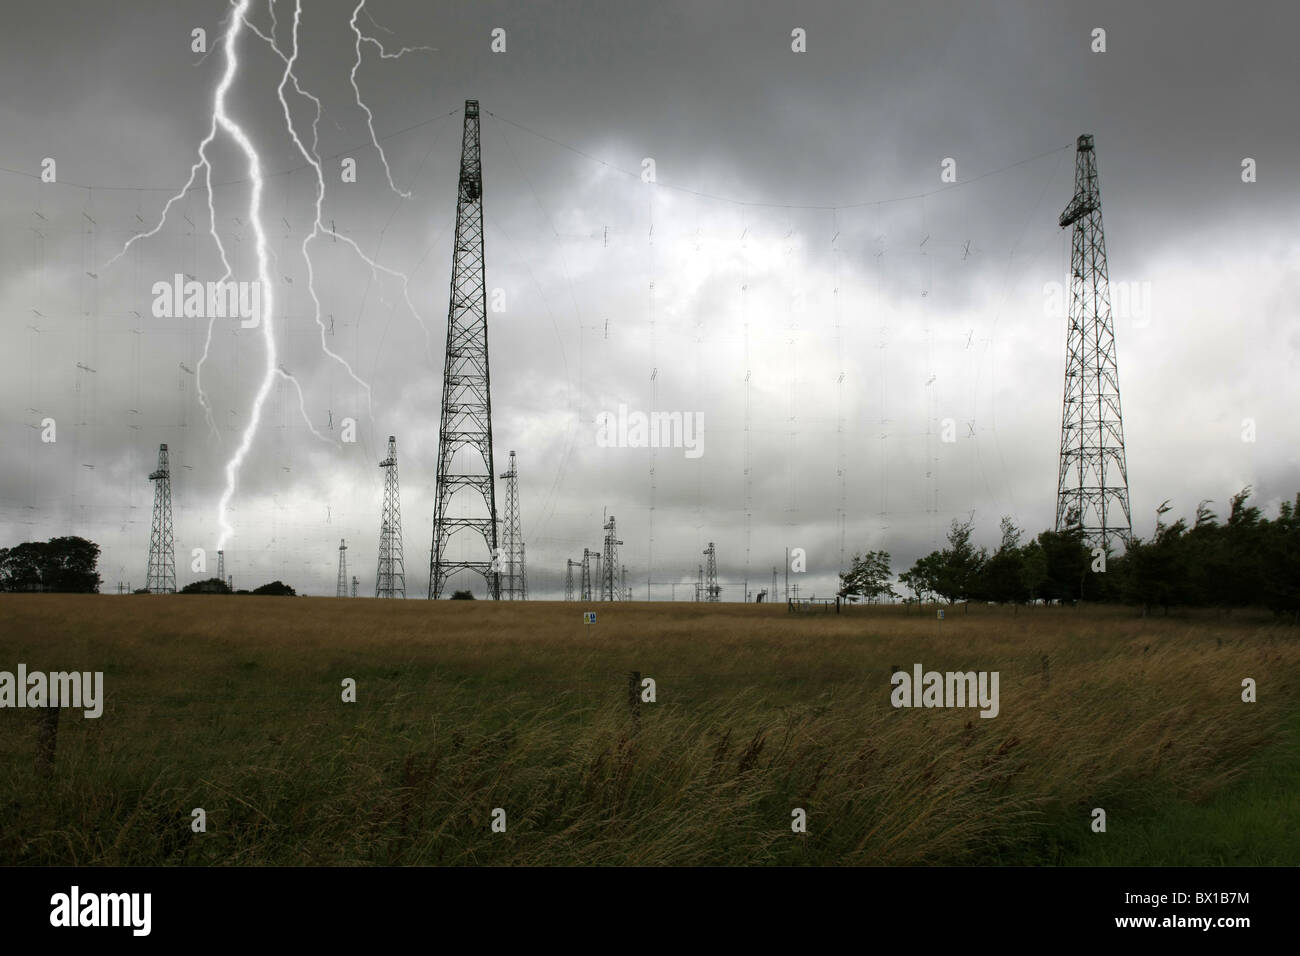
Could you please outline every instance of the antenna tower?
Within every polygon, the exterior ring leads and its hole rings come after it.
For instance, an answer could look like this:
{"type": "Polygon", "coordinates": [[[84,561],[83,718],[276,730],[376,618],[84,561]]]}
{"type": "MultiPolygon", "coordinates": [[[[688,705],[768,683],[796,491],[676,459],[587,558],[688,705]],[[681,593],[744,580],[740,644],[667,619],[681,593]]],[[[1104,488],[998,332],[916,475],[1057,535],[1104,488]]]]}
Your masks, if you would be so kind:
{"type": "Polygon", "coordinates": [[[715,546],[713,542],[709,542],[708,548],[703,553],[706,558],[704,592],[706,602],[715,603],[720,602],[720,589],[717,579],[717,568],[715,546]]]}
{"type": "Polygon", "coordinates": [[[467,100],[465,106],[442,395],[433,537],[428,590],[429,599],[439,598],[449,577],[464,569],[483,574],[491,599],[500,598],[500,573],[492,561],[498,553],[493,457],[484,262],[482,187],[478,100],[467,100]],[[487,553],[483,560],[455,560],[447,553],[449,540],[458,530],[481,534],[487,553]],[[454,517],[449,509],[453,498],[462,488],[481,500],[486,513],[476,517],[454,517]],[[457,451],[467,447],[476,453],[460,464],[471,471],[452,472],[457,451]]]}
{"type": "Polygon", "coordinates": [[[610,515],[608,521],[603,527],[605,532],[603,558],[603,569],[601,573],[601,594],[599,599],[603,601],[613,601],[622,599],[621,590],[616,583],[618,575],[618,564],[617,547],[625,542],[618,540],[614,516],[610,515]]]}
{"type": "Polygon", "coordinates": [[[581,567],[580,600],[585,601],[592,601],[591,573],[590,560],[594,553],[585,547],[581,567]]]}
{"type": "Polygon", "coordinates": [[[566,559],[565,588],[565,595],[564,600],[569,603],[575,599],[575,590],[574,567],[581,568],[581,564],[571,559],[566,559]]]}
{"type": "Polygon", "coordinates": [[[1083,134],[1077,139],[1075,195],[1058,220],[1062,229],[1073,225],[1069,315],[1056,516],[1057,532],[1077,522],[1089,543],[1108,549],[1116,538],[1126,546],[1131,538],[1131,518],[1116,355],[1095,148],[1092,134],[1083,134]]]}
{"type": "Polygon", "coordinates": [[[346,560],[346,553],[347,547],[344,539],[340,539],[336,591],[336,597],[343,598],[348,596],[348,580],[346,560]]]}
{"type": "Polygon", "coordinates": [[[176,581],[171,488],[168,449],[167,443],[159,445],[157,469],[149,475],[149,479],[155,482],[155,496],[153,509],[146,588],[151,593],[176,593],[176,581]]]}
{"type": "Polygon", "coordinates": [[[378,464],[385,472],[385,485],[376,584],[376,598],[406,598],[400,507],[400,499],[395,436],[389,435],[387,457],[378,464]]]}
{"type": "Polygon", "coordinates": [[[506,566],[501,589],[501,598],[505,600],[527,600],[524,546],[520,517],[516,453],[512,450],[509,454],[509,468],[501,477],[506,479],[505,520],[503,548],[506,566]]]}

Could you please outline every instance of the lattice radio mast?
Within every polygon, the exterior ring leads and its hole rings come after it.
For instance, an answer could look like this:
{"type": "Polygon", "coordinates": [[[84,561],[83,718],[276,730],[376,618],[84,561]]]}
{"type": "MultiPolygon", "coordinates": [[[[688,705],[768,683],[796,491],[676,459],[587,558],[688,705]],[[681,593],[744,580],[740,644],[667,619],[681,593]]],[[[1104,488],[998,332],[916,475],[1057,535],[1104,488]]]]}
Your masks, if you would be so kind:
{"type": "Polygon", "coordinates": [[[1087,542],[1108,549],[1116,538],[1126,546],[1131,537],[1131,519],[1116,355],[1095,148],[1092,134],[1083,134],[1077,139],[1075,195],[1058,220],[1062,228],[1073,225],[1070,287],[1071,291],[1060,452],[1056,530],[1060,532],[1073,522],[1080,524],[1087,542]]]}
{"type": "Polygon", "coordinates": [[[603,601],[610,601],[621,600],[623,596],[620,589],[616,583],[619,571],[617,547],[625,542],[618,540],[614,516],[610,515],[608,521],[603,527],[605,531],[603,557],[603,569],[601,573],[601,594],[599,599],[603,601]]]}
{"type": "Polygon", "coordinates": [[[155,491],[146,582],[146,589],[151,593],[175,593],[177,589],[174,547],[172,504],[168,449],[167,443],[159,445],[157,469],[149,475],[149,479],[155,482],[155,491]]]}
{"type": "Polygon", "coordinates": [[[376,598],[405,598],[405,581],[396,444],[395,437],[389,435],[387,457],[378,464],[385,472],[385,485],[376,582],[376,598]]]}
{"type": "Polygon", "coordinates": [[[338,551],[339,553],[337,578],[336,589],[336,597],[343,598],[348,596],[348,580],[346,560],[346,553],[347,547],[344,539],[341,539],[338,551]]]}
{"type": "Polygon", "coordinates": [[[506,565],[501,591],[501,598],[505,600],[527,600],[527,590],[524,547],[521,527],[516,459],[516,453],[512,450],[509,454],[509,466],[507,471],[499,477],[506,479],[505,518],[503,549],[506,565]]]}
{"type": "Polygon", "coordinates": [[[500,573],[492,562],[498,551],[492,437],[484,263],[482,185],[478,101],[466,100],[465,109],[443,383],[434,522],[428,591],[429,599],[439,599],[447,579],[463,569],[483,574],[491,599],[500,597],[500,573]],[[488,553],[483,560],[456,560],[447,555],[448,541],[458,530],[481,534],[488,553]],[[463,488],[481,499],[487,513],[478,517],[453,517],[449,510],[453,496],[463,488]],[[482,462],[460,462],[471,471],[454,473],[452,467],[457,451],[469,447],[482,462]]]}
{"type": "Polygon", "coordinates": [[[595,553],[584,547],[583,557],[581,567],[580,601],[588,601],[592,600],[591,574],[590,560],[595,553]]]}
{"type": "Polygon", "coordinates": [[[565,594],[564,601],[571,602],[575,600],[575,584],[574,571],[575,567],[581,568],[581,563],[577,562],[572,559],[566,559],[565,588],[565,594]]]}
{"type": "Polygon", "coordinates": [[[720,589],[717,579],[717,567],[715,546],[713,542],[709,542],[708,547],[703,553],[706,558],[704,585],[704,600],[711,603],[716,603],[720,601],[720,589]]]}

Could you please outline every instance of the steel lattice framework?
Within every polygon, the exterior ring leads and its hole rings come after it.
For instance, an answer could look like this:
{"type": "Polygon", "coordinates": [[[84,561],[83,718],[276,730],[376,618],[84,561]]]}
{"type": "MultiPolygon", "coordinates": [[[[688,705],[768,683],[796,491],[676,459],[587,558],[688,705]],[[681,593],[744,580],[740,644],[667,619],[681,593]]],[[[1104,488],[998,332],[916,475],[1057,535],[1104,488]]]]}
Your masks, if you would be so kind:
{"type": "Polygon", "coordinates": [[[581,567],[580,596],[580,600],[584,601],[588,601],[592,600],[591,572],[590,561],[592,556],[597,554],[584,547],[584,552],[581,567]]]}
{"type": "Polygon", "coordinates": [[[571,602],[575,600],[575,590],[574,567],[581,568],[581,564],[571,559],[566,559],[565,590],[565,594],[564,601],[571,602]]]}
{"type": "Polygon", "coordinates": [[[149,480],[156,482],[146,582],[146,589],[152,593],[175,593],[177,589],[173,530],[172,499],[169,464],[168,446],[165,442],[159,446],[157,469],[149,475],[149,480]]]}
{"type": "Polygon", "coordinates": [[[348,579],[346,561],[346,546],[345,539],[340,539],[337,580],[336,585],[336,597],[343,598],[348,596],[348,579]]]}
{"type": "Polygon", "coordinates": [[[704,601],[715,603],[720,601],[720,589],[717,579],[717,567],[715,546],[713,542],[709,542],[708,547],[703,553],[706,558],[704,594],[704,601]]]}
{"type": "Polygon", "coordinates": [[[429,599],[439,598],[449,577],[465,569],[483,574],[491,599],[500,598],[500,573],[496,559],[498,551],[492,436],[483,232],[482,183],[478,101],[466,100],[465,108],[443,382],[434,522],[428,591],[429,599]],[[447,555],[449,540],[460,530],[481,534],[487,553],[485,560],[456,560],[447,555]],[[458,490],[481,498],[486,513],[476,517],[453,517],[450,505],[458,490]],[[472,470],[453,472],[453,460],[462,448],[474,451],[482,462],[473,462],[474,454],[462,456],[461,465],[472,470]]]}
{"type": "Polygon", "coordinates": [[[1077,139],[1075,195],[1058,220],[1062,228],[1073,226],[1069,313],[1056,520],[1057,532],[1078,523],[1089,543],[1109,550],[1116,539],[1127,546],[1132,534],[1121,404],[1095,148],[1092,134],[1084,134],[1077,139]]]}
{"type": "Polygon", "coordinates": [[[603,545],[603,569],[600,573],[600,600],[607,601],[621,600],[623,596],[615,582],[618,575],[618,564],[617,547],[625,543],[617,538],[614,515],[610,515],[608,521],[603,527],[605,534],[603,545]]]}
{"type": "Polygon", "coordinates": [[[378,464],[385,472],[385,484],[376,583],[376,598],[406,598],[396,443],[395,436],[389,435],[387,457],[378,464]]]}
{"type": "Polygon", "coordinates": [[[510,450],[509,455],[509,465],[507,471],[500,476],[506,480],[505,519],[502,549],[505,563],[505,573],[501,583],[501,598],[505,600],[527,600],[527,588],[524,545],[521,526],[518,487],[518,476],[515,450],[510,450]]]}

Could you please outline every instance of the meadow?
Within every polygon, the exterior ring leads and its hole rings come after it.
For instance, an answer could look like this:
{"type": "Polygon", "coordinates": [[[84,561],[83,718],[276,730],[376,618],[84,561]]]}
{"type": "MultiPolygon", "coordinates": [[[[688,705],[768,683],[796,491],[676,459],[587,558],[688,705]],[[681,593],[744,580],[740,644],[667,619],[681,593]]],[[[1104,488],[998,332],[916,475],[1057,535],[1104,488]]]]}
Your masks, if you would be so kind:
{"type": "Polygon", "coordinates": [[[103,671],[106,701],[100,719],[62,710],[52,767],[38,759],[39,711],[0,709],[0,865],[248,865],[1237,864],[1296,865],[1300,849],[1300,630],[1248,612],[1146,618],[1121,607],[951,607],[939,621],[933,609],[855,608],[843,614],[791,615],[780,605],[442,601],[213,596],[4,595],[0,597],[0,669],[103,671]],[[972,708],[896,709],[890,705],[891,668],[1000,672],[1000,710],[991,720],[972,708]],[[629,673],[653,679],[656,701],[630,704],[629,673]],[[1258,702],[1242,702],[1242,679],[1257,681],[1258,702]],[[794,809],[806,811],[807,833],[792,832],[794,809]],[[193,808],[205,810],[206,833],[191,829],[193,808]],[[1094,808],[1106,810],[1106,832],[1092,831],[1094,808]],[[496,808],[505,810],[505,833],[491,829],[496,808]],[[347,678],[356,681],[356,702],[342,700],[347,678]],[[596,625],[582,624],[585,609],[599,612],[596,625]]]}

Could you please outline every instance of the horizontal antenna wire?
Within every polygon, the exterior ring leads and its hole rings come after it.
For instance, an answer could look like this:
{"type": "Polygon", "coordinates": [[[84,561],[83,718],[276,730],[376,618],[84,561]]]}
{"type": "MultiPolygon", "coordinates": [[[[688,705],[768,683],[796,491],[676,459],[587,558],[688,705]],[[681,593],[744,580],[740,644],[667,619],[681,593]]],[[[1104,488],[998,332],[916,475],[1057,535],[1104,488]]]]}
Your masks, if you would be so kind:
{"type": "MultiPolygon", "coordinates": [[[[115,185],[106,186],[85,184],[59,179],[52,184],[90,190],[119,191],[156,191],[175,192],[178,187],[115,185]]],[[[446,113],[438,115],[398,130],[381,137],[376,137],[376,142],[383,142],[403,134],[439,121],[461,111],[459,107],[446,113]]],[[[322,159],[336,159],[358,149],[363,149],[373,144],[369,141],[342,149],[338,152],[322,157],[322,159]]],[[[273,173],[264,174],[264,179],[287,175],[311,167],[311,163],[305,163],[273,173]]],[[[0,172],[40,180],[41,175],[0,166],[0,172]]],[[[250,182],[247,178],[241,178],[214,182],[213,186],[239,185],[250,182]]],[[[194,185],[185,192],[206,192],[206,186],[194,185]]]]}
{"type": "MultiPolygon", "coordinates": [[[[807,204],[762,202],[741,200],[691,189],[656,180],[656,185],[695,196],[750,207],[780,208],[818,210],[837,210],[873,206],[918,199],[981,180],[1019,166],[1075,147],[1075,143],[1068,143],[968,179],[960,180],[933,190],[891,198],[834,204],[807,204]]],[[[485,114],[615,171],[633,178],[640,178],[640,172],[622,168],[544,134],[531,129],[488,110],[482,110],[485,114]]]]}

